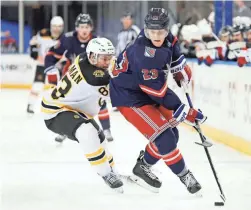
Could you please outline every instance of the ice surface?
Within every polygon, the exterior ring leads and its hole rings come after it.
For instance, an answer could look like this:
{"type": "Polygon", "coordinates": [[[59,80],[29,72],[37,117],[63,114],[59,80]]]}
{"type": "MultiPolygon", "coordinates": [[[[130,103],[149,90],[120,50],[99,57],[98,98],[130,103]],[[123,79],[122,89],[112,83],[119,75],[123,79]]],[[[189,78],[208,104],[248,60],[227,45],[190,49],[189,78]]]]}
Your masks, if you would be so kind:
{"type": "MultiPolygon", "coordinates": [[[[39,113],[31,117],[26,114],[26,105],[29,91],[3,90],[0,94],[1,121],[0,152],[0,178],[1,182],[0,189],[1,197],[0,210],[142,210],[211,210],[215,209],[244,210],[249,210],[251,205],[251,158],[224,146],[216,143],[210,150],[211,155],[227,198],[226,205],[222,207],[214,207],[214,201],[220,201],[218,189],[202,146],[195,145],[193,141],[199,141],[198,135],[180,127],[180,138],[179,145],[187,164],[203,187],[203,197],[197,197],[188,193],[177,177],[173,175],[165,165],[160,161],[154,169],[164,183],[159,194],[154,194],[135,185],[125,184],[124,188],[125,192],[121,195],[110,190],[99,176],[93,171],[77,143],[69,140],[60,145],[54,142],[55,135],[47,130],[39,113]]],[[[108,144],[113,154],[118,170],[125,174],[129,174],[136,161],[139,151],[145,147],[146,141],[131,125],[127,123],[119,113],[111,112],[111,118],[112,132],[116,141],[108,144]]]]}

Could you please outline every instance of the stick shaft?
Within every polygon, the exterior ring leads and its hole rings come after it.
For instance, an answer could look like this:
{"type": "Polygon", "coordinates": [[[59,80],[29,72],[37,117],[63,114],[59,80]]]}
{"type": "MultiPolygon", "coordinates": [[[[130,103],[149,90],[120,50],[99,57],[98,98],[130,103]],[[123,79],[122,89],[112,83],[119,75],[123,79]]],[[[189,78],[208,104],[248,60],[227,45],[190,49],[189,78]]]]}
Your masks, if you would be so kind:
{"type": "MultiPolygon", "coordinates": [[[[221,185],[219,180],[215,169],[209,152],[207,147],[204,147],[205,152],[209,162],[211,168],[215,179],[218,186],[220,192],[223,197],[222,199],[224,200],[225,198],[221,185]]],[[[189,104],[190,108],[193,108],[193,105],[190,97],[188,92],[188,88],[187,88],[186,84],[182,83],[182,85],[184,89],[187,100],[189,104]]],[[[201,140],[203,142],[206,140],[204,140],[202,131],[201,131],[199,123],[196,120],[196,127],[198,128],[198,132],[201,140]]]]}

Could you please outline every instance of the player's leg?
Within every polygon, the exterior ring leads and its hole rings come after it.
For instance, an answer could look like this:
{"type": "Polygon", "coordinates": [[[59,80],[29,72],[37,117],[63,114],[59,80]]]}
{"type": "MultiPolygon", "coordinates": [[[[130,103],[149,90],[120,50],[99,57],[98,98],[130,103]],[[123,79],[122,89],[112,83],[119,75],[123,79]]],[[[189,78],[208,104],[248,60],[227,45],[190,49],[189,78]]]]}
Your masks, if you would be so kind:
{"type": "Polygon", "coordinates": [[[98,115],[99,120],[103,129],[106,139],[110,142],[111,141],[113,141],[113,139],[110,128],[110,120],[109,113],[108,111],[106,101],[103,106],[102,106],[98,115]]]}
{"type": "Polygon", "coordinates": [[[188,190],[193,193],[200,188],[199,184],[187,168],[181,153],[177,146],[177,139],[171,127],[171,125],[168,121],[160,112],[155,106],[150,105],[146,105],[138,108],[119,107],[119,109],[126,119],[130,122],[150,141],[146,147],[144,154],[141,153],[133,170],[133,173],[137,176],[142,179],[154,189],[161,187],[161,183],[155,175],[150,170],[151,166],[157,163],[159,159],[163,159],[167,166],[171,169],[173,173],[180,177],[181,181],[184,183],[181,178],[186,177],[186,178],[190,177],[189,182],[186,183],[188,190]]]}
{"type": "Polygon", "coordinates": [[[102,131],[97,124],[93,119],[88,119],[78,113],[69,111],[60,113],[55,117],[49,120],[45,120],[47,128],[56,133],[63,135],[65,135],[70,139],[78,141],[85,154],[86,157],[92,166],[103,179],[108,186],[120,192],[123,192],[122,186],[123,184],[116,173],[111,169],[109,162],[108,157],[105,150],[102,145],[102,143],[105,139],[102,131]]]}
{"type": "MultiPolygon", "coordinates": [[[[56,68],[51,68],[49,69],[51,70],[47,71],[46,76],[46,84],[47,84],[51,87],[56,86],[58,82],[62,76],[62,72],[60,71],[56,68]]],[[[55,141],[59,143],[62,143],[67,137],[64,135],[58,135],[55,137],[55,141]]]]}
{"type": "Polygon", "coordinates": [[[46,69],[42,66],[37,65],[35,73],[35,75],[31,90],[29,95],[27,108],[27,112],[33,114],[34,112],[34,106],[36,102],[44,87],[45,78],[44,69],[46,69]]]}
{"type": "MultiPolygon", "coordinates": [[[[185,167],[183,171],[181,173],[177,174],[180,178],[181,182],[185,185],[190,193],[195,193],[201,189],[201,187],[200,185],[194,177],[192,173],[185,167]]],[[[173,119],[173,111],[171,110],[169,110],[161,106],[159,106],[158,109],[165,118],[169,121],[172,126],[172,130],[176,138],[176,144],[178,143],[179,137],[179,132],[176,126],[175,119],[173,119]]],[[[169,155],[169,159],[176,154],[177,157],[178,153],[178,150],[174,151],[168,155],[162,157],[167,166],[169,166],[171,162],[167,161],[169,155]]],[[[159,153],[158,149],[157,147],[153,147],[155,148],[155,153],[159,153]]]]}
{"type": "Polygon", "coordinates": [[[179,140],[179,132],[176,126],[176,124],[172,124],[173,115],[173,111],[171,110],[169,110],[165,108],[162,106],[158,106],[158,109],[161,113],[168,121],[169,122],[170,122],[172,129],[172,130],[175,135],[177,140],[177,144],[179,140]]]}

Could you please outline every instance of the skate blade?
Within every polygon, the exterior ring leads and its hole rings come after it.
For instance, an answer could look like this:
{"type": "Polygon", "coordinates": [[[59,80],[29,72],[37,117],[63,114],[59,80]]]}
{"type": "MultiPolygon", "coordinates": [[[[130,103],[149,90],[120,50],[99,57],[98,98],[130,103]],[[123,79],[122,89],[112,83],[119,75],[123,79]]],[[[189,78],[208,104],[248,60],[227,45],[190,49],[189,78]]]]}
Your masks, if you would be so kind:
{"type": "Polygon", "coordinates": [[[148,184],[142,179],[134,175],[130,175],[132,176],[129,176],[129,179],[133,182],[149,191],[153,192],[154,193],[159,193],[159,188],[157,188],[153,187],[148,184]]]}
{"type": "Polygon", "coordinates": [[[124,192],[123,187],[118,187],[120,188],[114,188],[112,189],[118,193],[123,194],[124,192]]]}
{"type": "Polygon", "coordinates": [[[115,140],[112,138],[106,138],[108,142],[113,142],[115,140]]]}
{"type": "Polygon", "coordinates": [[[203,196],[202,192],[198,191],[199,192],[194,193],[195,196],[199,198],[202,198],[203,196]]]}
{"type": "Polygon", "coordinates": [[[55,139],[56,142],[61,143],[66,139],[66,136],[64,135],[58,135],[55,139]]]}

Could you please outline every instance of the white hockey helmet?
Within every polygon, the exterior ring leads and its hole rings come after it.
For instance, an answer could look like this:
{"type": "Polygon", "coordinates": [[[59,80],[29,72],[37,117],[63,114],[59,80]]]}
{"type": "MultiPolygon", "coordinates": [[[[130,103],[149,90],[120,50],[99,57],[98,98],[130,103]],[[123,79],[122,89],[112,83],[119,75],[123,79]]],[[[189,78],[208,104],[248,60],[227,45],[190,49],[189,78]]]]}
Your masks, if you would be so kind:
{"type": "Polygon", "coordinates": [[[50,24],[51,26],[56,25],[60,26],[63,25],[64,25],[64,21],[63,21],[62,17],[58,16],[55,16],[51,19],[50,24]]]}
{"type": "Polygon", "coordinates": [[[87,46],[86,51],[89,60],[90,56],[90,55],[92,52],[97,63],[98,54],[99,55],[114,55],[115,53],[115,48],[110,40],[106,38],[98,37],[100,38],[95,38],[90,40],[87,46]]]}

